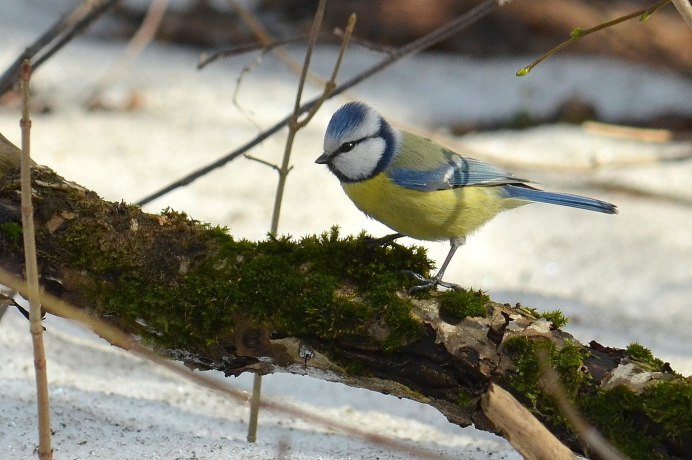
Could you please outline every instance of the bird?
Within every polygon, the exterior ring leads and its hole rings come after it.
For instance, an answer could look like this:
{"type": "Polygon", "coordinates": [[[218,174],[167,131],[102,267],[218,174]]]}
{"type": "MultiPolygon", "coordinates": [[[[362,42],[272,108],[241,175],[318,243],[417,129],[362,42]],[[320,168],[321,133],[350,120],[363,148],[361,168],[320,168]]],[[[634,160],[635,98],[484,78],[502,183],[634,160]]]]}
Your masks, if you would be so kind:
{"type": "Polygon", "coordinates": [[[411,290],[441,287],[460,289],[459,285],[444,281],[443,276],[458,248],[464,244],[468,236],[501,212],[534,202],[553,204],[610,214],[617,214],[617,206],[607,202],[577,195],[544,191],[531,185],[529,180],[518,178],[495,166],[457,153],[432,140],[394,127],[375,110],[363,102],[349,102],[334,112],[326,128],[323,153],[314,161],[318,164],[324,164],[338,178],[345,193],[360,211],[397,232],[380,240],[390,242],[404,235],[419,240],[450,241],[450,250],[434,278],[426,278],[419,274],[411,273],[421,283],[411,290]]]}

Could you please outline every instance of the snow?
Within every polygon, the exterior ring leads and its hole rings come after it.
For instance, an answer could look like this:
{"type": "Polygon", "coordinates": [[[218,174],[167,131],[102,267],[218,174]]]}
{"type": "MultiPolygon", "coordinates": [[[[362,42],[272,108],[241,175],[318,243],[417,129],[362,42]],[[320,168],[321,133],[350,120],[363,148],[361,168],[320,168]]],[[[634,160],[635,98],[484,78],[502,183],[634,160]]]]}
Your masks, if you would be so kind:
{"type": "MultiPolygon", "coordinates": [[[[294,235],[319,233],[338,223],[346,234],[364,229],[381,236],[387,229],[357,212],[326,168],[314,164],[330,114],[345,101],[362,98],[395,123],[435,137],[451,147],[497,163],[550,189],[593,196],[617,204],[621,214],[610,216],[542,205],[529,206],[500,215],[467,241],[448,270],[446,280],[486,290],[494,300],[525,304],[547,310],[558,308],[573,319],[567,329],[581,340],[621,347],[637,340],[686,376],[692,372],[691,332],[692,266],[690,162],[651,163],[647,158],[690,153],[691,142],[657,143],[610,138],[567,125],[544,126],[519,132],[473,133],[457,139],[444,135],[444,127],[458,122],[499,120],[523,111],[539,116],[549,113],[567,96],[589,100],[605,118],[636,118],[667,111],[692,114],[690,79],[601,58],[551,59],[521,79],[513,75],[533,57],[485,60],[425,54],[404,60],[329,103],[297,137],[279,231],[294,235]],[[681,201],[639,196],[609,189],[611,184],[682,197],[681,201]],[[608,165],[590,170],[595,158],[600,165],[627,161],[631,166],[608,165]]],[[[135,201],[221,156],[287,115],[292,108],[297,77],[271,55],[243,79],[238,95],[242,111],[232,103],[240,70],[256,58],[251,54],[213,64],[199,72],[195,68],[200,50],[154,43],[106,96],[116,102],[135,91],[144,103],[138,111],[87,112],[82,105],[91,88],[107,73],[127,44],[80,37],[38,70],[32,83],[35,93],[52,107],[50,114],[33,114],[32,149],[35,160],[112,200],[135,201]]],[[[55,458],[161,459],[180,458],[408,458],[387,445],[376,445],[285,415],[262,411],[258,443],[246,444],[247,406],[189,382],[111,346],[81,328],[62,320],[48,317],[46,337],[55,458]]],[[[413,402],[303,376],[273,375],[264,378],[263,397],[293,404],[367,431],[383,434],[437,454],[458,458],[521,458],[503,439],[471,428],[462,429],[448,423],[436,410],[413,402]]],[[[200,220],[227,225],[237,237],[263,238],[269,227],[277,174],[262,164],[242,158],[144,207],[152,213],[169,206],[200,220]]],[[[32,458],[36,442],[33,370],[28,323],[13,310],[0,321],[0,448],[6,458],[32,458]]],[[[0,67],[4,68],[57,17],[46,13],[42,2],[9,0],[0,5],[0,67]]],[[[355,49],[348,52],[342,80],[380,58],[375,53],[355,49]]],[[[285,131],[250,152],[266,161],[279,162],[284,148],[285,131]]],[[[18,111],[0,108],[0,133],[19,144],[18,111]]],[[[317,49],[314,70],[327,75],[335,58],[334,48],[317,49]]],[[[443,243],[426,243],[434,260],[441,261],[449,248],[443,243]]],[[[252,377],[221,379],[247,391],[252,377]]],[[[320,90],[310,86],[307,98],[320,90]]],[[[301,62],[299,49],[290,51],[301,62]]]]}

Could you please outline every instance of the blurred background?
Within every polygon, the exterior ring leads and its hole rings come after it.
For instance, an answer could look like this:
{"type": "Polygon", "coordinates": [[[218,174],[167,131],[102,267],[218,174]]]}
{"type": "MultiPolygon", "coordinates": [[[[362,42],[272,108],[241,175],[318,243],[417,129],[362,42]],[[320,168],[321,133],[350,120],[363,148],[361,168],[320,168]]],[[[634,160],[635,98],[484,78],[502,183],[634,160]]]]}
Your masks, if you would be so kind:
{"type": "MultiPolygon", "coordinates": [[[[692,186],[692,33],[669,3],[643,23],[634,19],[583,38],[519,79],[514,73],[567,38],[574,27],[588,28],[651,5],[639,0],[516,0],[436,47],[401,61],[327,103],[296,140],[278,233],[299,236],[322,232],[337,223],[346,235],[366,230],[379,237],[389,230],[361,214],[343,194],[335,177],[315,163],[330,114],[348,100],[365,100],[396,125],[433,138],[464,154],[496,164],[547,189],[588,195],[618,204],[620,215],[606,216],[535,204],[501,215],[469,239],[447,271],[447,280],[485,291],[496,301],[525,304],[544,310],[560,309],[572,319],[566,329],[578,339],[621,348],[636,340],[685,375],[692,373],[692,186]]],[[[245,44],[306,36],[317,4],[314,0],[120,1],[37,70],[32,81],[32,155],[37,162],[113,201],[135,202],[239,147],[290,113],[305,49],[300,42],[265,53],[252,51],[196,68],[200,55],[245,44]]],[[[56,409],[57,449],[73,457],[98,454],[105,458],[189,458],[194,450],[198,458],[271,458],[284,438],[292,448],[292,458],[401,458],[384,448],[368,446],[282,416],[263,414],[259,446],[245,445],[245,408],[221,402],[194,386],[158,372],[70,325],[50,317],[46,323],[50,375],[56,409]],[[163,419],[171,420],[134,445],[118,426],[141,434],[163,419]],[[175,445],[175,454],[157,441],[166,437],[175,445]],[[152,422],[146,413],[161,414],[152,422]]],[[[502,439],[449,425],[435,409],[302,376],[272,375],[265,379],[266,395],[301,404],[353,424],[414,442],[438,453],[465,458],[519,458],[502,439]]],[[[379,62],[389,50],[422,36],[480,3],[463,0],[329,0],[305,99],[318,95],[335,62],[339,40],[331,31],[344,26],[353,11],[359,19],[338,80],[342,82],[379,62]]],[[[202,221],[224,225],[238,238],[263,239],[269,231],[277,174],[262,163],[242,157],[144,206],[153,214],[169,206],[202,221]]],[[[22,317],[10,310],[0,321],[0,374],[0,412],[14,414],[12,428],[0,432],[0,445],[17,458],[32,454],[33,442],[23,434],[33,431],[31,350],[22,317]]],[[[0,4],[0,67],[4,71],[28,45],[81,2],[66,0],[6,0],[0,4]]],[[[19,96],[12,90],[0,96],[0,133],[19,145],[19,96]]],[[[251,156],[276,165],[282,159],[285,129],[250,151],[251,156]]],[[[424,244],[433,260],[441,262],[449,246],[404,239],[403,244],[424,244]]],[[[243,375],[231,382],[247,389],[252,378],[243,375]]]]}

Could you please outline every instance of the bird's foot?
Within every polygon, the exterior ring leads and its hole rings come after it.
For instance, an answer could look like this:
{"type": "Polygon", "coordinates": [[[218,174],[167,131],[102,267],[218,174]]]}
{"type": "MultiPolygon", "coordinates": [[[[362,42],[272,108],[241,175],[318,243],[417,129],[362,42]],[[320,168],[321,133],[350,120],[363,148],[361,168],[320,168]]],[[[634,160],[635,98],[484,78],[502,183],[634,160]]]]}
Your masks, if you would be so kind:
{"type": "Polygon", "coordinates": [[[371,247],[386,246],[392,244],[395,240],[404,236],[403,234],[397,233],[392,234],[382,237],[378,238],[366,237],[365,240],[367,245],[371,247]]]}
{"type": "Polygon", "coordinates": [[[421,281],[421,284],[414,286],[409,289],[409,294],[429,289],[433,289],[439,286],[454,290],[460,290],[463,288],[461,286],[454,283],[445,282],[439,277],[430,278],[426,278],[419,274],[415,272],[408,270],[403,270],[403,272],[415,278],[416,280],[421,281]]]}

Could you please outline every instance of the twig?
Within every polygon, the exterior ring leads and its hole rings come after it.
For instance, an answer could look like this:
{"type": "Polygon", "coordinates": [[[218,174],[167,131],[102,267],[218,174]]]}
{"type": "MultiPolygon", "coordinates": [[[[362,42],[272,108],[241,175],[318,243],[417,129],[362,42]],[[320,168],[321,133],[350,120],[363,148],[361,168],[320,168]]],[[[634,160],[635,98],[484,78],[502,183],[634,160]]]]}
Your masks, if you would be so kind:
{"type": "MultiPolygon", "coordinates": [[[[351,36],[350,41],[355,44],[371,51],[379,52],[387,54],[390,54],[396,50],[396,48],[391,46],[381,45],[359,37],[351,36]]],[[[339,28],[335,28],[333,32],[334,36],[339,37],[343,37],[344,31],[339,28]]]]}
{"type": "Polygon", "coordinates": [[[269,161],[256,157],[253,156],[248,153],[247,153],[243,156],[249,160],[262,164],[271,168],[278,172],[280,171],[280,167],[277,165],[269,161]]]}
{"type": "MultiPolygon", "coordinates": [[[[430,33],[403,46],[393,51],[385,58],[370,68],[335,87],[327,99],[331,98],[342,93],[375,74],[383,70],[405,57],[426,49],[439,42],[444,40],[481,19],[489,14],[499,7],[509,3],[513,0],[485,0],[461,16],[430,33]]],[[[178,188],[188,185],[203,176],[235,159],[273,135],[279,131],[288,124],[292,116],[292,113],[242,146],[211,163],[194,171],[182,178],[143,198],[136,203],[140,205],[144,205],[178,188]]],[[[322,99],[322,94],[299,107],[300,114],[307,112],[322,99]]]]}
{"type": "Polygon", "coordinates": [[[516,72],[516,76],[525,76],[534,68],[539,64],[585,36],[618,24],[633,18],[639,17],[641,21],[646,20],[659,9],[672,0],[660,0],[652,6],[598,25],[588,29],[583,29],[579,27],[575,27],[570,33],[570,38],[549,51],[538,58],[530,64],[520,69],[516,72]]]}
{"type": "MultiPolygon", "coordinates": [[[[266,30],[254,17],[251,12],[236,0],[228,0],[236,12],[260,41],[266,46],[270,45],[274,40],[266,30]]],[[[272,48],[274,54],[288,66],[293,71],[298,73],[303,71],[299,63],[289,55],[284,48],[272,48]]],[[[320,84],[324,83],[323,79],[317,75],[308,71],[307,77],[311,83],[320,84]]],[[[319,34],[319,30],[315,33],[319,34]]]]}
{"type": "Polygon", "coordinates": [[[146,14],[139,28],[131,39],[126,49],[118,61],[105,73],[100,82],[97,83],[86,102],[87,107],[92,108],[98,107],[101,103],[102,94],[106,88],[110,86],[122,76],[136,58],[152,40],[168,7],[169,0],[152,0],[149,6],[146,14]]]}
{"type": "Polygon", "coordinates": [[[552,396],[556,402],[560,410],[561,415],[565,417],[574,431],[585,444],[585,453],[590,454],[595,453],[597,457],[606,460],[625,460],[628,458],[619,452],[580,414],[578,410],[568,398],[562,385],[558,374],[550,364],[550,360],[548,352],[545,348],[539,346],[536,351],[539,361],[543,378],[540,380],[546,392],[552,396]]]}
{"type": "Polygon", "coordinates": [[[582,123],[583,130],[587,133],[601,135],[615,138],[630,139],[646,142],[664,143],[672,141],[674,137],[672,131],[665,129],[658,129],[637,127],[620,125],[589,120],[582,123]]]}
{"type": "MultiPolygon", "coordinates": [[[[242,5],[236,0],[228,0],[234,10],[242,19],[264,46],[261,53],[257,58],[254,63],[243,68],[237,82],[233,97],[233,103],[250,121],[254,125],[261,131],[254,120],[249,115],[248,110],[243,107],[239,102],[238,97],[243,77],[259,65],[264,54],[271,51],[294,72],[300,75],[303,71],[304,67],[291,57],[287,51],[281,47],[277,47],[276,42],[266,29],[258,22],[249,10],[242,5]]],[[[323,85],[325,82],[323,78],[309,71],[308,68],[308,73],[300,78],[307,80],[314,84],[323,85]]],[[[293,38],[293,41],[300,41],[311,40],[314,36],[315,41],[320,34],[319,30],[313,30],[314,34],[312,34],[307,37],[301,37],[297,40],[293,38]]],[[[277,165],[274,169],[282,171],[277,165]]],[[[285,40],[282,45],[288,44],[285,40]]]]}
{"type": "MultiPolygon", "coordinates": [[[[243,67],[236,79],[236,83],[232,97],[233,104],[256,129],[261,132],[261,128],[252,116],[253,114],[252,110],[245,107],[239,102],[239,97],[241,89],[241,85],[245,76],[261,65],[265,55],[264,51],[256,56],[255,60],[243,67]]],[[[246,153],[245,156],[250,158],[249,154],[246,153]]],[[[273,167],[278,170],[278,165],[273,167]]]]}
{"type": "Polygon", "coordinates": [[[687,0],[671,0],[680,15],[689,28],[692,29],[692,4],[687,0]]]}
{"type": "Polygon", "coordinates": [[[43,344],[43,332],[41,306],[39,295],[39,286],[32,200],[30,138],[31,121],[29,113],[30,90],[29,86],[32,68],[27,58],[21,67],[20,86],[22,93],[22,117],[20,123],[22,130],[21,185],[21,207],[26,274],[28,299],[30,306],[29,317],[33,348],[37,398],[39,443],[38,454],[39,458],[43,460],[52,459],[49,401],[46,360],[43,344]]]}
{"type": "MultiPolygon", "coordinates": [[[[110,343],[151,362],[189,381],[244,403],[248,400],[247,392],[235,388],[201,372],[195,372],[158,354],[152,350],[135,341],[130,335],[113,326],[44,291],[40,293],[40,301],[48,312],[57,316],[80,322],[110,343]]],[[[444,460],[444,457],[421,448],[415,447],[398,440],[347,425],[297,407],[266,399],[259,404],[262,408],[297,417],[307,422],[332,429],[366,442],[422,458],[429,459],[444,460]]],[[[28,297],[28,288],[26,283],[0,267],[0,283],[18,292],[24,297],[28,297]]]]}
{"type": "Polygon", "coordinates": [[[248,426],[247,442],[253,443],[256,442],[257,434],[259,410],[261,402],[261,395],[262,375],[254,372],[253,377],[253,382],[252,391],[250,399],[250,414],[248,426]]]}
{"type": "Polygon", "coordinates": [[[539,421],[508,392],[495,384],[491,384],[488,390],[481,398],[481,406],[485,414],[501,432],[510,443],[525,459],[577,460],[576,456],[564,445],[539,421]]]}
{"type": "MultiPolygon", "coordinates": [[[[262,41],[253,43],[244,44],[225,49],[212,52],[201,52],[196,69],[201,69],[221,58],[228,57],[232,57],[250,52],[259,52],[263,55],[278,48],[288,45],[305,42],[309,39],[309,36],[303,35],[299,36],[266,42],[262,41]]],[[[355,36],[351,36],[351,42],[369,50],[383,53],[390,54],[397,49],[390,46],[383,46],[355,36]]],[[[342,39],[344,32],[341,28],[335,28],[332,34],[320,34],[318,39],[323,40],[337,38],[342,39]]]]}
{"type": "Polygon", "coordinates": [[[31,59],[33,71],[35,70],[79,33],[80,33],[97,18],[115,4],[119,0],[109,0],[93,1],[85,0],[68,15],[62,17],[21,54],[0,77],[0,96],[10,90],[17,80],[22,63],[26,59],[31,59]]]}
{"type": "Polygon", "coordinates": [[[205,52],[201,54],[197,65],[197,69],[201,69],[221,58],[226,57],[230,57],[254,51],[260,51],[263,55],[273,50],[278,47],[296,43],[300,43],[306,40],[307,36],[299,36],[281,40],[273,41],[269,43],[260,42],[240,45],[230,48],[210,53],[205,52]]]}

